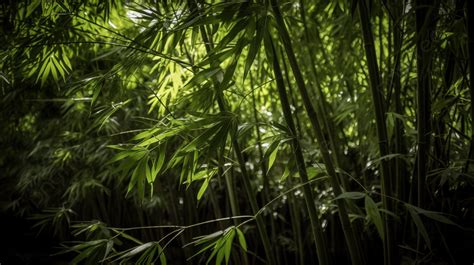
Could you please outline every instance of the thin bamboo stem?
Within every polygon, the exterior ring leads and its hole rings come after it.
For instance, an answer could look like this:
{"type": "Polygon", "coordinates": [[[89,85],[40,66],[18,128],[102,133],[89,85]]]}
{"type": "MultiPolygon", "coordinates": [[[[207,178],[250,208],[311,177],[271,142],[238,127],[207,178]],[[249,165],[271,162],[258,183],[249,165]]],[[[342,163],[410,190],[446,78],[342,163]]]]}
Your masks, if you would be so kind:
{"type": "MultiPolygon", "coordinates": [[[[389,144],[387,130],[385,121],[386,109],[380,74],[378,68],[373,35],[370,20],[370,15],[365,0],[361,0],[358,4],[359,15],[360,19],[364,44],[365,50],[369,73],[369,77],[372,99],[374,106],[377,133],[380,156],[384,157],[390,154],[389,144]]],[[[382,202],[385,209],[391,211],[393,207],[390,203],[387,198],[392,196],[391,183],[391,176],[390,161],[384,158],[381,162],[381,179],[382,193],[387,196],[382,196],[382,202]]],[[[393,258],[392,226],[388,221],[386,216],[383,216],[385,229],[384,230],[383,244],[384,252],[384,264],[387,265],[392,264],[393,258]]]]}
{"type": "MultiPolygon", "coordinates": [[[[257,213],[259,209],[254,193],[251,186],[249,174],[246,169],[242,151],[238,142],[236,133],[232,132],[230,133],[231,143],[241,171],[243,184],[253,213],[257,213]]],[[[267,260],[270,264],[277,264],[270,242],[264,221],[262,215],[257,215],[255,219],[265,252],[267,260]]],[[[220,89],[218,81],[214,77],[213,81],[216,93],[217,102],[220,112],[227,112],[227,108],[222,90],[220,89]]],[[[212,51],[212,44],[208,36],[205,28],[201,25],[200,30],[201,36],[204,42],[206,50],[208,54],[212,51]]],[[[193,0],[189,0],[188,3],[192,12],[198,10],[196,4],[193,0]]]]}
{"type": "MultiPolygon", "coordinates": [[[[270,58],[273,57],[273,68],[280,100],[284,116],[286,122],[292,138],[292,143],[293,155],[294,155],[301,180],[304,183],[308,181],[308,174],[307,174],[305,162],[299,140],[296,132],[296,128],[292,116],[291,109],[287,93],[284,86],[283,77],[275,49],[272,42],[272,54],[270,58]]],[[[308,184],[303,187],[303,192],[306,204],[309,214],[310,221],[314,239],[315,240],[319,263],[320,264],[330,264],[330,256],[326,245],[326,241],[317,212],[314,202],[314,196],[311,188],[308,184]]]]}
{"type": "MultiPolygon", "coordinates": [[[[336,171],[330,155],[329,146],[324,137],[323,131],[320,125],[319,119],[310,100],[303,77],[298,65],[295,54],[292,47],[291,40],[281,13],[277,0],[272,0],[271,3],[277,24],[279,35],[284,47],[300,93],[307,113],[316,136],[316,139],[320,147],[321,154],[327,170],[333,190],[336,196],[340,195],[342,192],[336,171]]],[[[344,200],[338,200],[336,201],[339,211],[339,215],[351,258],[353,264],[364,264],[363,256],[360,250],[358,237],[354,232],[350,222],[344,200]]]]}

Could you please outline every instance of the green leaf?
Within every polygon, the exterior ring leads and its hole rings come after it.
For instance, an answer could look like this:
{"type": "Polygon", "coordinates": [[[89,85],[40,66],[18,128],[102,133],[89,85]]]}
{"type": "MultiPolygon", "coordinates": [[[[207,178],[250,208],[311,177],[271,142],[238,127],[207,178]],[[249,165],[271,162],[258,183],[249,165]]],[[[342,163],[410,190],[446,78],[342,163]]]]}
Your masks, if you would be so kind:
{"type": "Polygon", "coordinates": [[[268,159],[268,164],[267,173],[268,173],[272,166],[276,158],[277,152],[278,152],[278,148],[280,144],[280,139],[276,139],[271,143],[265,152],[264,157],[264,159],[268,159]]]}
{"type": "Polygon", "coordinates": [[[51,71],[54,81],[58,81],[58,77],[57,68],[56,66],[54,57],[52,56],[50,60],[51,60],[50,62],[51,66],[49,67],[51,67],[51,71]]]}
{"type": "Polygon", "coordinates": [[[240,246],[246,251],[247,251],[247,245],[244,234],[243,233],[239,228],[236,228],[237,233],[240,246]]]}
{"type": "Polygon", "coordinates": [[[201,186],[197,195],[197,199],[200,200],[207,189],[207,188],[209,184],[209,179],[205,179],[205,180],[201,186]]]}
{"type": "Polygon", "coordinates": [[[448,218],[444,216],[443,216],[441,212],[438,212],[426,210],[410,204],[405,204],[406,206],[412,209],[418,213],[419,214],[421,214],[433,220],[443,223],[456,226],[462,228],[464,228],[454,222],[448,218]]]}
{"type": "Polygon", "coordinates": [[[51,63],[49,59],[48,61],[46,64],[47,64],[44,71],[41,76],[41,86],[43,86],[47,79],[49,75],[49,73],[51,69],[52,64],[51,63]]]}
{"type": "MultiPolygon", "coordinates": [[[[126,158],[132,154],[134,152],[132,151],[123,151],[118,153],[107,162],[107,164],[111,164],[115,162],[120,161],[126,158]]],[[[145,152],[142,153],[145,154],[145,152]]]]}
{"type": "Polygon", "coordinates": [[[129,183],[127,190],[126,197],[130,192],[135,186],[136,185],[139,172],[139,167],[136,167],[132,174],[132,176],[129,183]]]}
{"type": "Polygon", "coordinates": [[[141,241],[130,235],[121,231],[115,230],[117,229],[112,229],[114,232],[118,234],[122,237],[126,239],[136,243],[137,244],[142,245],[143,243],[141,241]]]}
{"type": "Polygon", "coordinates": [[[139,140],[151,137],[161,129],[158,128],[154,128],[150,130],[146,130],[134,136],[131,140],[139,140]]]}
{"type": "Polygon", "coordinates": [[[190,154],[186,154],[188,155],[185,155],[183,161],[181,170],[180,179],[179,183],[184,183],[185,177],[186,179],[186,183],[188,183],[188,187],[191,182],[191,180],[187,178],[189,175],[188,173],[191,166],[191,163],[189,162],[190,158],[193,159],[193,157],[191,157],[190,154]]]}
{"type": "Polygon", "coordinates": [[[161,133],[158,135],[153,136],[150,138],[138,144],[137,146],[147,146],[155,143],[160,141],[164,139],[175,135],[182,130],[180,129],[182,128],[174,128],[176,129],[172,129],[166,132],[161,133]]]}
{"type": "MultiPolygon", "coordinates": [[[[155,253],[157,250],[156,245],[145,250],[136,261],[136,264],[151,264],[154,258],[155,253]]],[[[128,259],[127,259],[123,261],[128,261],[128,259]]]]}
{"type": "Polygon", "coordinates": [[[107,164],[111,164],[125,159],[125,158],[129,158],[135,161],[137,161],[143,158],[149,152],[145,149],[131,149],[133,150],[129,150],[117,153],[114,157],[107,162],[107,164]]]}
{"type": "Polygon", "coordinates": [[[108,256],[111,251],[114,244],[114,241],[112,240],[108,240],[107,243],[106,250],[104,254],[103,260],[105,260],[108,256]]]}
{"type": "Polygon", "coordinates": [[[158,243],[157,246],[158,251],[160,254],[159,259],[160,257],[160,263],[161,265],[165,265],[167,264],[166,255],[165,257],[163,249],[158,243]]]}
{"type": "Polygon", "coordinates": [[[152,171],[152,181],[153,183],[158,174],[162,168],[163,167],[166,155],[165,154],[166,149],[165,146],[160,146],[159,152],[158,156],[153,164],[152,171]]]}
{"type": "Polygon", "coordinates": [[[235,229],[231,229],[226,237],[227,237],[224,248],[225,254],[225,259],[227,265],[229,262],[230,255],[232,247],[232,243],[235,235],[235,229]]]}
{"type": "Polygon", "coordinates": [[[149,165],[148,160],[144,163],[145,171],[146,178],[148,183],[152,183],[154,178],[153,179],[152,173],[152,169],[149,165]]]}
{"type": "Polygon", "coordinates": [[[368,196],[365,196],[365,206],[366,212],[369,218],[374,224],[382,240],[384,240],[384,232],[382,220],[380,213],[377,206],[370,196],[366,195],[368,196]]]}
{"type": "Polygon", "coordinates": [[[403,157],[403,155],[401,154],[389,154],[378,158],[371,161],[371,163],[376,164],[380,163],[383,160],[390,160],[397,157],[403,157]]]}
{"type": "Polygon", "coordinates": [[[245,19],[242,19],[235,24],[229,32],[219,43],[215,49],[216,50],[220,51],[221,50],[230,42],[236,37],[236,35],[243,31],[246,26],[248,25],[249,21],[249,19],[247,18],[243,18],[245,19]]]}
{"type": "MultiPolygon", "coordinates": [[[[126,192],[127,196],[133,188],[137,185],[137,189],[139,193],[143,192],[143,188],[141,184],[143,182],[146,172],[145,174],[146,159],[142,159],[138,164],[134,170],[128,186],[127,193],[126,192]]],[[[140,196],[141,199],[144,196],[140,196]]]]}
{"type": "Polygon", "coordinates": [[[201,236],[195,238],[196,240],[188,244],[193,244],[197,245],[202,244],[204,243],[212,240],[223,235],[224,231],[222,230],[220,230],[213,233],[207,235],[201,236]]]}
{"type": "Polygon", "coordinates": [[[217,256],[215,262],[216,265],[220,265],[222,262],[224,258],[225,253],[223,248],[220,248],[217,253],[217,256]]]}
{"type": "Polygon", "coordinates": [[[63,54],[62,58],[64,62],[68,68],[67,70],[70,71],[72,71],[72,66],[70,61],[67,55],[63,54]]]}
{"type": "Polygon", "coordinates": [[[406,207],[409,212],[411,217],[414,222],[416,227],[417,227],[419,233],[421,234],[425,241],[429,249],[431,249],[431,242],[426,229],[421,219],[416,211],[411,205],[405,204],[408,207],[406,207]]]}
{"type": "Polygon", "coordinates": [[[199,62],[198,66],[200,66],[202,67],[209,64],[213,64],[217,65],[221,63],[230,57],[234,54],[234,49],[230,48],[228,48],[221,51],[214,53],[210,53],[207,58],[199,62]]]}
{"type": "Polygon", "coordinates": [[[217,133],[218,133],[222,126],[221,122],[218,122],[210,128],[206,129],[202,134],[197,137],[187,145],[180,149],[181,152],[190,152],[201,148],[217,133]]]}
{"type": "Polygon", "coordinates": [[[245,64],[243,78],[245,81],[248,72],[260,48],[264,33],[267,29],[266,28],[267,18],[266,16],[261,18],[257,21],[256,31],[256,35],[250,45],[245,64]]]}
{"type": "Polygon", "coordinates": [[[220,85],[220,90],[224,90],[227,88],[231,81],[234,76],[234,73],[242,50],[244,45],[243,41],[245,40],[241,39],[236,45],[234,49],[234,54],[230,63],[225,70],[224,74],[223,79],[220,85]]]}
{"type": "Polygon", "coordinates": [[[133,256],[153,246],[154,246],[155,242],[150,242],[143,244],[139,246],[135,247],[128,251],[119,258],[120,259],[122,259],[133,256]]]}
{"type": "Polygon", "coordinates": [[[363,198],[367,195],[365,193],[359,192],[343,192],[335,198],[334,199],[334,200],[343,199],[354,199],[354,200],[363,198]]]}
{"type": "Polygon", "coordinates": [[[310,180],[316,177],[321,171],[318,169],[314,167],[307,167],[306,169],[308,177],[309,181],[310,180]]]}
{"type": "Polygon", "coordinates": [[[268,173],[272,167],[277,156],[278,150],[278,148],[279,144],[272,152],[269,157],[268,160],[268,164],[267,175],[268,173]]]}
{"type": "Polygon", "coordinates": [[[285,169],[279,181],[282,182],[284,182],[286,180],[290,173],[290,170],[288,166],[289,165],[285,166],[285,169]]]}
{"type": "Polygon", "coordinates": [[[77,264],[81,261],[85,259],[93,253],[96,249],[94,247],[90,247],[82,252],[74,258],[71,262],[71,264],[77,264]]]}
{"type": "Polygon", "coordinates": [[[213,244],[214,248],[207,261],[206,264],[208,264],[212,259],[221,249],[224,243],[225,243],[224,238],[220,238],[213,244]]]}
{"type": "Polygon", "coordinates": [[[202,248],[197,252],[187,259],[187,261],[188,261],[202,253],[209,249],[215,245],[215,242],[212,242],[208,244],[202,248]]]}
{"type": "Polygon", "coordinates": [[[27,7],[26,12],[27,10],[25,18],[28,18],[38,7],[42,2],[41,0],[35,0],[31,2],[27,7]]]}
{"type": "Polygon", "coordinates": [[[183,90],[186,90],[192,87],[193,86],[198,85],[205,81],[209,80],[210,78],[222,70],[219,68],[210,68],[208,69],[202,70],[202,71],[194,75],[191,79],[183,88],[183,90]]]}

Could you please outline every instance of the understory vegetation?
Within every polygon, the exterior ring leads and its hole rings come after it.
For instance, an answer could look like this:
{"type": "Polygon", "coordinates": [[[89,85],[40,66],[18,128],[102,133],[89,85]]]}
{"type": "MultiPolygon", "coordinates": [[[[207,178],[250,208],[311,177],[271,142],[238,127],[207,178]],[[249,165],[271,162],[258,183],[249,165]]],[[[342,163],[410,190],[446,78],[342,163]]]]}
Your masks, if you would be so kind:
{"type": "Polygon", "coordinates": [[[0,170],[1,236],[0,264],[9,264],[331,264],[472,264],[474,260],[474,109],[471,102],[474,96],[474,1],[460,0],[87,0],[7,0],[0,3],[0,170]]]}

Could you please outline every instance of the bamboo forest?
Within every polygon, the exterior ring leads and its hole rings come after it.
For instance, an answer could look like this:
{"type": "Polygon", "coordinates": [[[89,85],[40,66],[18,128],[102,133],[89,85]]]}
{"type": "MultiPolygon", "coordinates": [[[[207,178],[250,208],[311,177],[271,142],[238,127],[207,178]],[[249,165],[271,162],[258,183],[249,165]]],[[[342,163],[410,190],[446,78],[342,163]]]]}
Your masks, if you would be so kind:
{"type": "Polygon", "coordinates": [[[379,264],[474,264],[474,36],[474,0],[44,0],[2,0],[0,8],[0,264],[175,264],[294,265],[379,264]]]}

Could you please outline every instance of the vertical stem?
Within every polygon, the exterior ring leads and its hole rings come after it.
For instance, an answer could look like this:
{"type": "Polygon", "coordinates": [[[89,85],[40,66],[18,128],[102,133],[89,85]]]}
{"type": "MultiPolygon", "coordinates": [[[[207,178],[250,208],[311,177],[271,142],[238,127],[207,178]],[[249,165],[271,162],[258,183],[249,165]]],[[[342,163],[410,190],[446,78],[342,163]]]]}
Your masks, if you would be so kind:
{"type": "MultiPolygon", "coordinates": [[[[271,45],[272,49],[272,54],[268,57],[273,59],[273,66],[277,87],[284,116],[286,122],[292,138],[292,144],[293,152],[301,179],[303,183],[309,182],[305,163],[298,137],[296,133],[296,128],[292,116],[291,109],[287,94],[284,85],[283,78],[275,49],[272,43],[271,45]]],[[[303,192],[306,204],[309,214],[310,221],[314,239],[315,241],[319,264],[323,265],[331,263],[324,235],[314,202],[314,196],[311,187],[308,185],[303,185],[303,192]]]]}
{"type": "Polygon", "coordinates": [[[433,7],[433,2],[429,0],[420,0],[415,2],[416,22],[416,37],[417,83],[417,127],[418,133],[417,137],[418,147],[418,167],[417,204],[420,208],[424,206],[426,177],[429,162],[428,158],[430,146],[431,122],[431,91],[432,45],[433,32],[435,24],[435,10],[433,7]]]}
{"type": "MultiPolygon", "coordinates": [[[[334,193],[337,196],[342,193],[338,178],[329,150],[329,146],[324,137],[323,131],[318,118],[310,100],[302,74],[300,70],[292,47],[291,40],[284,22],[277,0],[271,0],[271,3],[277,24],[279,35],[282,41],[300,93],[301,94],[304,106],[308,115],[319,145],[322,157],[326,167],[334,193]]],[[[364,264],[362,253],[360,250],[359,240],[353,230],[348,215],[344,199],[336,201],[338,207],[339,215],[351,258],[353,264],[364,264]]]]}
{"type": "MultiPolygon", "coordinates": [[[[400,19],[401,18],[403,9],[401,1],[395,1],[392,3],[393,17],[393,22],[391,23],[393,36],[393,53],[394,57],[393,74],[391,84],[394,89],[393,98],[394,96],[394,112],[400,115],[403,115],[401,84],[401,68],[402,44],[402,35],[400,19]]],[[[393,188],[392,191],[400,201],[406,201],[407,197],[406,191],[407,184],[406,163],[402,158],[396,157],[394,161],[394,174],[391,183],[393,188]]],[[[397,118],[394,125],[394,153],[401,154],[405,154],[404,128],[401,120],[397,118]]],[[[400,231],[398,226],[393,226],[393,241],[396,246],[401,238],[400,231]]],[[[393,260],[395,264],[399,263],[398,255],[393,255],[393,260]]],[[[398,215],[397,205],[394,203],[393,208],[394,213],[398,215]]]]}
{"type": "Polygon", "coordinates": [[[269,192],[269,183],[267,171],[267,164],[264,158],[264,154],[262,144],[262,140],[260,131],[260,127],[257,108],[257,100],[255,95],[254,84],[253,76],[251,72],[249,72],[250,81],[250,85],[252,98],[253,115],[255,124],[255,129],[257,140],[257,145],[259,158],[261,162],[260,164],[261,166],[263,181],[263,190],[262,194],[263,201],[268,201],[270,197],[269,192]]]}
{"type": "MultiPolygon", "coordinates": [[[[246,169],[242,151],[237,140],[237,136],[235,132],[231,132],[230,134],[232,146],[240,168],[242,176],[242,180],[251,208],[252,213],[255,214],[259,211],[259,208],[253,191],[251,186],[249,174],[246,169]]],[[[269,264],[277,264],[272,249],[264,221],[262,215],[256,215],[255,218],[266,256],[267,260],[269,264]]],[[[227,112],[227,108],[222,90],[220,89],[218,81],[214,77],[213,81],[216,93],[217,101],[220,112],[227,112]]],[[[201,25],[200,30],[201,36],[204,42],[207,53],[212,52],[212,44],[207,35],[205,28],[201,25]]],[[[192,12],[199,10],[194,0],[188,0],[188,3],[192,12]]]]}
{"type": "MultiPolygon", "coordinates": [[[[294,236],[297,248],[298,254],[298,263],[302,265],[306,264],[305,263],[305,257],[304,250],[303,237],[301,231],[301,222],[298,202],[297,199],[293,193],[292,192],[288,194],[291,219],[293,221],[291,221],[293,228],[294,236]]],[[[291,179],[287,180],[291,182],[291,179]]]]}
{"type": "MultiPolygon", "coordinates": [[[[401,1],[396,1],[394,9],[395,9],[395,21],[393,22],[394,48],[395,59],[394,66],[394,73],[393,77],[395,113],[403,115],[401,96],[402,96],[401,89],[401,70],[402,36],[400,19],[402,14],[402,10],[401,1]]],[[[406,170],[404,166],[405,164],[402,158],[395,158],[395,181],[393,182],[395,186],[395,191],[399,199],[406,200],[406,170]]],[[[404,139],[403,137],[404,133],[402,121],[400,119],[396,119],[394,128],[395,132],[395,153],[402,154],[405,152],[404,139]]]]}
{"type": "MultiPolygon", "coordinates": [[[[309,45],[304,45],[307,49],[308,54],[310,61],[310,68],[315,80],[316,88],[316,94],[319,100],[316,104],[317,104],[318,110],[322,118],[323,124],[328,140],[336,168],[340,168],[341,162],[341,152],[342,148],[339,146],[343,146],[337,136],[337,131],[334,124],[333,120],[328,118],[331,116],[327,113],[326,109],[330,109],[330,106],[326,99],[321,87],[321,85],[318,81],[318,75],[316,69],[316,65],[314,55],[309,48],[309,45]]],[[[306,9],[303,0],[300,0],[300,14],[303,22],[304,34],[306,43],[310,43],[309,33],[307,25],[305,11],[306,9]]],[[[343,188],[348,192],[349,186],[349,182],[346,176],[342,174],[338,174],[343,188]]],[[[319,32],[314,33],[318,36],[317,40],[321,40],[321,37],[319,36],[319,32]]]]}
{"type": "MultiPolygon", "coordinates": [[[[370,15],[365,0],[360,0],[358,4],[359,13],[365,50],[369,73],[370,84],[372,99],[374,105],[377,134],[379,145],[380,156],[383,157],[390,153],[388,141],[387,129],[385,124],[386,106],[384,106],[383,90],[377,61],[372,30],[370,20],[370,15]]],[[[392,208],[386,196],[392,196],[391,187],[391,177],[390,162],[384,158],[381,162],[381,172],[382,200],[383,206],[391,212],[392,208]]],[[[392,255],[393,248],[392,239],[392,229],[385,215],[383,215],[385,229],[383,241],[384,245],[384,264],[388,265],[392,263],[393,256],[392,255]]]]}
{"type": "Polygon", "coordinates": [[[468,57],[469,73],[468,71],[469,77],[469,89],[471,100],[471,140],[469,154],[468,159],[466,163],[466,170],[469,170],[469,164],[474,158],[474,108],[472,104],[474,101],[474,25],[473,27],[474,19],[474,14],[473,16],[474,8],[474,4],[472,0],[467,0],[467,9],[466,16],[467,14],[468,44],[468,57]]]}
{"type": "MultiPolygon", "coordinates": [[[[257,138],[257,144],[261,168],[263,180],[262,202],[270,201],[269,178],[267,173],[268,167],[266,162],[264,158],[264,154],[262,146],[260,127],[258,116],[256,99],[254,87],[254,81],[253,76],[251,72],[249,72],[250,81],[252,92],[253,116],[254,114],[255,127],[257,138]]],[[[275,223],[272,213],[268,217],[270,222],[271,232],[271,238],[273,242],[276,242],[276,236],[277,232],[276,231],[275,223]]],[[[278,253],[278,246],[274,246],[274,250],[278,253]]]]}

